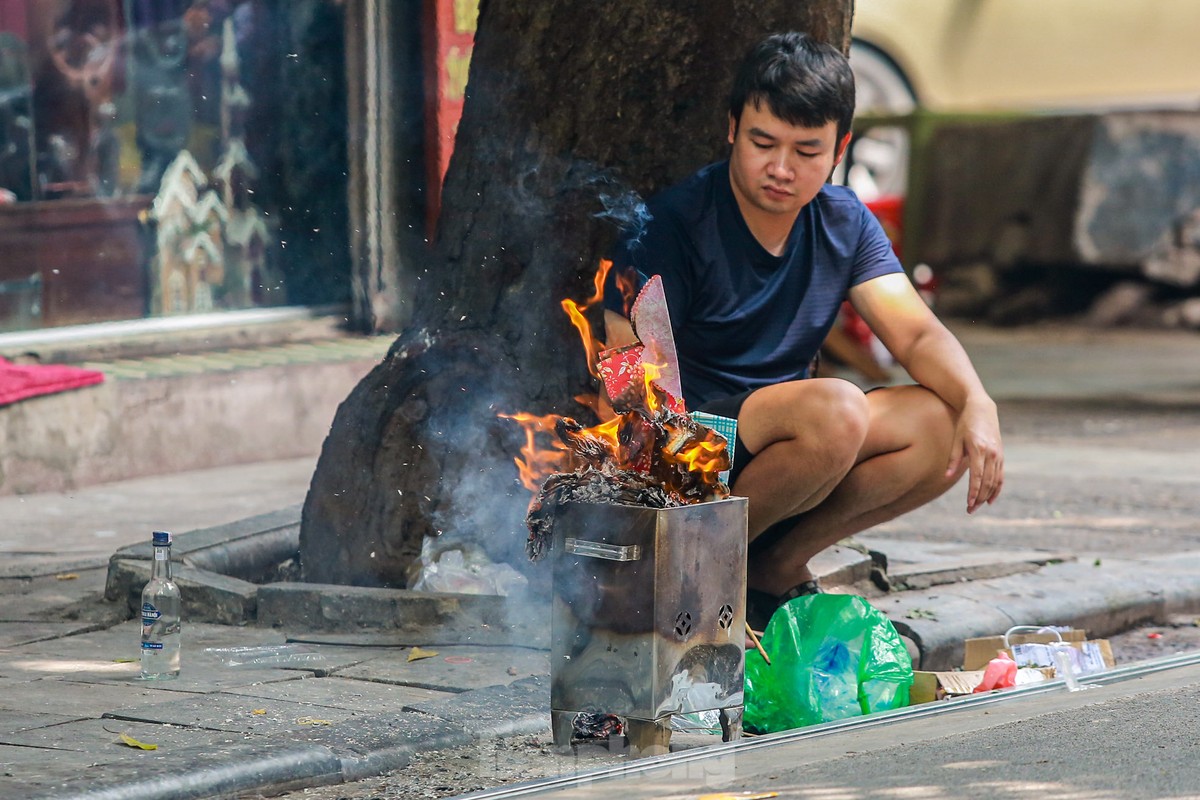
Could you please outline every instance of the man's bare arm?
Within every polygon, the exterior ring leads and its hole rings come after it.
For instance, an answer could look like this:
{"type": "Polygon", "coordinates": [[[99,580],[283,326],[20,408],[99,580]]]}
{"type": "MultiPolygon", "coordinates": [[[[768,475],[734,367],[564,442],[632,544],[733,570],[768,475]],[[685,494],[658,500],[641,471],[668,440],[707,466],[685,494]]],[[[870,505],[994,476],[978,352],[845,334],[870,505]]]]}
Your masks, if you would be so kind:
{"type": "Polygon", "coordinates": [[[969,513],[997,498],[1003,485],[1003,451],[996,405],[987,393],[961,344],[929,309],[903,273],[873,279],[850,289],[850,299],[856,310],[913,379],[936,394],[958,412],[959,418],[947,468],[948,475],[957,470],[965,458],[970,470],[967,507],[969,513]]]}

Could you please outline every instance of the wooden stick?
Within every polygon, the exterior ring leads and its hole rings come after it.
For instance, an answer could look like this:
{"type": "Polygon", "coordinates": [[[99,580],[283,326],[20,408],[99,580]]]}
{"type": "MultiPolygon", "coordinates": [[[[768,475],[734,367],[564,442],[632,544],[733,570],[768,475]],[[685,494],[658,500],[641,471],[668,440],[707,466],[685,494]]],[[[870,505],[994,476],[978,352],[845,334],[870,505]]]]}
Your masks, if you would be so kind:
{"type": "Polygon", "coordinates": [[[751,627],[748,622],[745,625],[746,633],[765,662],[768,666],[772,665],[770,659],[757,636],[751,627]]]}

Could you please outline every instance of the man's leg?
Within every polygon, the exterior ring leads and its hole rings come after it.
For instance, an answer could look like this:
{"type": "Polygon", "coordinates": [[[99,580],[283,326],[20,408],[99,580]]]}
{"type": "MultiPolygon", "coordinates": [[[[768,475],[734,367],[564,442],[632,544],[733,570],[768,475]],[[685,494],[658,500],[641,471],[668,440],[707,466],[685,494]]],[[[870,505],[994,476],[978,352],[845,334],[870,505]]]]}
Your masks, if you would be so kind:
{"type": "MultiPolygon", "coordinates": [[[[905,386],[877,390],[866,395],[867,427],[854,463],[825,494],[808,493],[816,502],[800,505],[795,526],[773,542],[763,542],[749,560],[749,584],[754,588],[777,595],[812,577],[806,564],[815,554],[846,537],[914,509],[941,495],[961,477],[962,469],[952,476],[946,475],[955,423],[954,413],[939,397],[919,386],[905,386]]],[[[794,515],[784,514],[774,519],[758,517],[753,511],[756,502],[776,512],[781,503],[761,497],[784,489],[779,475],[766,482],[765,470],[754,470],[760,455],[740,475],[734,491],[750,498],[751,540],[774,522],[794,515]]],[[[743,407],[743,414],[750,422],[761,404],[751,405],[752,395],[743,407]]],[[[794,448],[788,448],[792,457],[806,458],[794,448]]],[[[776,446],[770,443],[760,453],[765,456],[776,446]]],[[[809,490],[802,485],[793,497],[809,490]]],[[[752,435],[760,428],[751,422],[752,435]]],[[[772,458],[777,471],[783,468],[772,458]]]]}
{"type": "Polygon", "coordinates": [[[808,511],[827,498],[859,460],[868,430],[870,413],[867,399],[858,387],[842,379],[812,379],[778,384],[754,391],[745,400],[738,415],[738,436],[754,458],[741,472],[732,488],[734,493],[750,498],[748,528],[751,541],[774,523],[808,511]]]}

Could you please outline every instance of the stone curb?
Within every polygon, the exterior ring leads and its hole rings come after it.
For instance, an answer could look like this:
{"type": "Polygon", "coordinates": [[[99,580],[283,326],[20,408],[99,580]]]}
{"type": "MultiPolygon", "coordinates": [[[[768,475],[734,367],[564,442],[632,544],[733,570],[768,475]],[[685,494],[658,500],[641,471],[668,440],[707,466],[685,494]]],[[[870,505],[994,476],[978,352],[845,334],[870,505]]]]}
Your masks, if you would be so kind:
{"type": "Polygon", "coordinates": [[[850,586],[870,580],[872,572],[877,566],[873,554],[851,537],[816,554],[810,562],[810,569],[824,586],[850,586]]]}
{"type": "Polygon", "coordinates": [[[915,642],[920,653],[920,670],[945,670],[961,667],[964,639],[999,634],[1016,625],[1063,625],[1086,630],[1093,638],[1102,638],[1144,623],[1162,623],[1169,614],[1200,611],[1200,554],[1187,553],[1134,561],[1110,560],[1098,565],[1074,562],[1044,565],[1040,570],[996,579],[939,586],[870,599],[873,605],[889,617],[898,631],[915,642]],[[1161,575],[1171,572],[1176,589],[1169,594],[1162,589],[1161,575]]]}
{"type": "MultiPolygon", "coordinates": [[[[414,637],[414,642],[450,644],[503,644],[517,640],[534,647],[549,647],[549,633],[544,623],[545,616],[520,613],[522,606],[543,604],[538,598],[426,592],[384,588],[305,583],[250,583],[228,573],[248,575],[287,558],[287,540],[273,524],[275,515],[266,515],[264,531],[245,534],[246,521],[197,532],[205,535],[202,544],[189,541],[190,534],[178,536],[180,561],[173,574],[182,591],[186,620],[228,625],[251,623],[266,627],[282,627],[319,636],[324,633],[359,634],[381,632],[414,637]],[[231,528],[238,537],[227,542],[213,542],[215,532],[231,528]],[[204,568],[202,564],[219,564],[227,573],[204,568]],[[253,541],[257,536],[268,541],[261,543],[253,541]]],[[[151,546],[140,544],[118,550],[109,561],[105,598],[115,602],[124,599],[130,613],[136,614],[140,606],[140,592],[150,578],[151,546]]],[[[814,560],[813,569],[827,587],[851,587],[868,579],[875,564],[870,556],[849,547],[835,546],[814,560]]]]}
{"type": "MultiPolygon", "coordinates": [[[[295,507],[181,535],[176,545],[181,564],[177,575],[189,599],[186,610],[189,619],[225,624],[257,624],[290,627],[318,635],[330,631],[410,635],[425,640],[436,630],[439,641],[485,644],[511,641],[514,634],[534,644],[545,644],[549,633],[527,622],[528,616],[505,613],[516,600],[486,596],[425,593],[402,590],[295,583],[256,585],[233,575],[252,576],[296,553],[301,506],[295,507]]],[[[1136,562],[1112,562],[1099,566],[1069,562],[1042,566],[1034,571],[893,593],[871,599],[917,647],[921,669],[952,669],[960,664],[964,639],[997,633],[1017,624],[1058,624],[1087,629],[1092,636],[1105,636],[1144,622],[1162,621],[1169,608],[1159,583],[1138,578],[1145,570],[1136,562]]],[[[150,544],[143,543],[118,550],[110,559],[106,597],[118,601],[123,595],[135,612],[149,572],[150,544]]],[[[813,564],[827,586],[848,586],[861,581],[873,566],[872,558],[844,545],[825,552],[813,564]]],[[[1174,556],[1154,560],[1152,570],[1171,569],[1188,588],[1171,600],[1171,611],[1200,607],[1200,556],[1192,572],[1177,568],[1187,560],[1174,556]]]]}
{"type": "MultiPolygon", "coordinates": [[[[256,746],[227,751],[216,757],[205,750],[181,750],[173,754],[171,773],[147,776],[142,768],[123,778],[92,780],[88,788],[76,791],[68,787],[57,787],[42,794],[28,796],[25,800],[187,800],[219,796],[260,788],[289,786],[302,787],[338,782],[341,772],[341,760],[325,746],[281,747],[277,744],[265,743],[256,746]],[[193,756],[201,763],[188,764],[193,756]]],[[[107,765],[106,770],[113,770],[115,765],[107,765]]]]}
{"type": "MultiPolygon", "coordinates": [[[[184,610],[190,620],[222,624],[240,624],[255,619],[258,586],[246,579],[259,577],[269,568],[298,553],[301,506],[295,505],[284,509],[178,535],[172,546],[175,577],[184,591],[184,610]]],[[[152,548],[148,541],[119,549],[110,557],[104,597],[111,602],[125,600],[131,612],[136,614],[140,606],[140,593],[150,576],[152,548]]]]}
{"type": "MultiPolygon", "coordinates": [[[[394,630],[416,634],[434,627],[451,638],[481,643],[510,639],[515,632],[538,643],[547,637],[535,627],[505,622],[507,599],[485,596],[438,594],[386,589],[294,583],[258,585],[234,576],[249,576],[285,559],[298,549],[300,505],[180,536],[175,547],[182,562],[178,574],[193,600],[188,609],[190,619],[230,625],[254,621],[267,625],[290,626],[316,633],[332,630],[394,630]]],[[[1098,567],[1070,562],[1043,566],[1031,572],[904,591],[872,599],[918,647],[922,669],[954,668],[965,638],[1002,631],[1016,624],[1069,624],[1101,637],[1146,621],[1162,621],[1167,603],[1159,584],[1140,579],[1139,562],[1112,562],[1098,567]],[[937,619],[928,618],[931,607],[938,607],[937,619]],[[1056,586],[1048,592],[1047,580],[1056,586]]],[[[120,549],[110,559],[106,596],[110,601],[125,597],[136,612],[140,591],[149,577],[150,544],[144,543],[120,549]]],[[[813,562],[826,585],[850,585],[863,579],[873,565],[871,558],[848,547],[833,547],[813,562]]],[[[1190,579],[1198,570],[1178,576],[1190,587],[1172,602],[1174,608],[1187,609],[1200,605],[1200,579],[1190,579]]],[[[1186,560],[1175,556],[1154,560],[1153,569],[1175,568],[1186,560]]]]}
{"type": "MultiPolygon", "coordinates": [[[[338,757],[338,780],[343,783],[359,780],[406,767],[415,755],[469,744],[474,738],[462,724],[408,710],[394,714],[383,714],[356,720],[354,739],[349,738],[343,725],[312,732],[305,739],[328,750],[338,757]]],[[[252,788],[278,789],[271,786],[257,786],[252,788]]]]}
{"type": "MultiPolygon", "coordinates": [[[[256,577],[246,572],[265,562],[283,560],[299,551],[299,529],[302,505],[294,505],[283,509],[177,535],[172,545],[172,560],[178,563],[186,563],[204,569],[241,577],[256,577]]],[[[147,541],[121,548],[112,555],[110,559],[151,560],[153,556],[151,543],[147,541]]]]}
{"type": "MultiPolygon", "coordinates": [[[[236,625],[255,619],[258,587],[251,583],[217,573],[193,567],[185,563],[173,567],[173,577],[181,590],[184,616],[188,621],[232,625],[236,625]]],[[[110,563],[105,592],[106,599],[117,601],[124,599],[130,612],[135,615],[139,612],[141,590],[151,577],[150,560],[112,559],[110,563]]]]}
{"type": "MultiPolygon", "coordinates": [[[[340,783],[348,783],[374,777],[406,767],[411,761],[413,756],[420,752],[431,752],[465,745],[471,743],[471,737],[464,731],[454,735],[448,734],[427,740],[428,747],[420,747],[410,744],[378,749],[357,758],[343,757],[340,763],[340,783]]],[[[277,787],[254,787],[272,789],[277,787]]]]}
{"type": "Polygon", "coordinates": [[[485,687],[458,694],[450,698],[409,705],[409,709],[461,725],[478,740],[541,731],[549,728],[550,679],[547,675],[519,680],[507,685],[485,687]]]}
{"type": "MultiPolygon", "coordinates": [[[[531,615],[515,613],[525,600],[487,595],[439,593],[368,587],[303,583],[251,583],[299,551],[300,505],[177,536],[172,549],[174,576],[182,591],[186,620],[231,625],[250,623],[318,633],[324,631],[404,631],[428,641],[435,631],[443,642],[484,644],[520,641],[548,648],[548,630],[531,622],[531,615]]],[[[121,548],[110,557],[104,597],[111,601],[124,601],[134,615],[140,607],[140,592],[150,578],[152,546],[147,542],[121,548]]]]}

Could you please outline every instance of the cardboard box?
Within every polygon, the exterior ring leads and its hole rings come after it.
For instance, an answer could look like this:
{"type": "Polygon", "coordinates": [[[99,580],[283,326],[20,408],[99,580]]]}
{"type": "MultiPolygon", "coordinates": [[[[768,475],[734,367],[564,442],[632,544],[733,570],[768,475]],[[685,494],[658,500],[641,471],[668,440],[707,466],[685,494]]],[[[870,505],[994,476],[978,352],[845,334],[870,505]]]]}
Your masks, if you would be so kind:
{"type": "MultiPolygon", "coordinates": [[[[1005,637],[1001,635],[968,639],[964,643],[963,670],[947,671],[914,671],[914,681],[910,690],[910,704],[918,704],[957,696],[970,695],[982,680],[987,663],[1001,650],[1006,651],[1021,667],[1039,670],[1047,680],[1057,677],[1049,643],[1058,642],[1058,637],[1051,633],[1015,634],[1009,637],[1010,648],[1005,648],[1005,637]]],[[[1076,654],[1073,658],[1076,675],[1083,675],[1115,666],[1115,660],[1108,640],[1089,640],[1083,630],[1068,630],[1060,633],[1062,641],[1070,645],[1076,654]]]]}
{"type": "MultiPolygon", "coordinates": [[[[1009,637],[1010,648],[1005,648],[1005,637],[1001,635],[968,639],[964,643],[963,670],[983,669],[999,650],[1005,650],[1022,666],[1054,668],[1054,663],[1050,654],[1049,644],[1059,641],[1053,633],[1034,633],[1030,634],[1015,634],[1009,637]]],[[[1114,667],[1115,660],[1110,643],[1106,640],[1089,640],[1084,630],[1069,630],[1059,633],[1063,641],[1071,646],[1078,654],[1074,659],[1076,674],[1083,675],[1114,667]]]]}
{"type": "Polygon", "coordinates": [[[982,680],[984,673],[983,669],[967,671],[914,671],[914,681],[910,689],[910,705],[935,701],[954,696],[969,695],[982,680]]]}
{"type": "MultiPolygon", "coordinates": [[[[973,694],[974,688],[982,682],[985,669],[972,670],[940,671],[914,671],[914,682],[910,690],[910,704],[916,704],[973,694]]],[[[1018,671],[1017,685],[1055,678],[1055,674],[1052,668],[1039,669],[1025,668],[1018,671]]]]}

